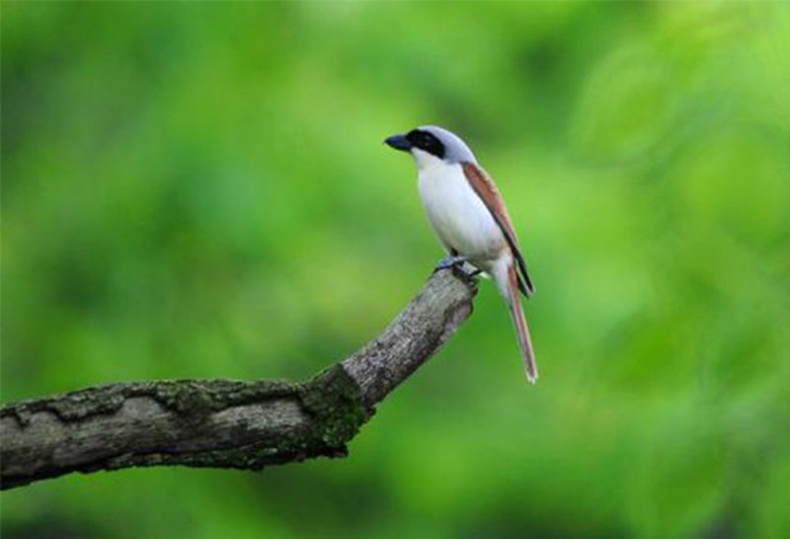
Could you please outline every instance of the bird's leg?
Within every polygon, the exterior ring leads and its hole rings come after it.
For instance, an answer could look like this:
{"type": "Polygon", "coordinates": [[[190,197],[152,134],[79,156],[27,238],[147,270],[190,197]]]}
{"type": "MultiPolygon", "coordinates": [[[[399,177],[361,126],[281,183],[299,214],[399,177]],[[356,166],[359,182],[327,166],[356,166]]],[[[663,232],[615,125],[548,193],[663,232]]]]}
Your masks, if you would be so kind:
{"type": "Polygon", "coordinates": [[[468,257],[456,255],[454,251],[449,256],[442,260],[438,263],[435,269],[438,270],[446,269],[454,267],[461,267],[464,263],[468,261],[468,257]]]}
{"type": "Polygon", "coordinates": [[[435,271],[437,271],[445,269],[462,267],[464,263],[468,261],[468,257],[459,255],[459,252],[453,248],[449,248],[448,256],[439,262],[435,268],[435,271]]]}
{"type": "Polygon", "coordinates": [[[440,261],[437,265],[434,271],[435,272],[445,269],[451,269],[454,275],[474,286],[477,284],[475,278],[475,277],[483,271],[476,268],[472,271],[468,271],[464,265],[469,261],[468,257],[459,255],[459,254],[455,249],[451,249],[448,257],[440,261]]]}

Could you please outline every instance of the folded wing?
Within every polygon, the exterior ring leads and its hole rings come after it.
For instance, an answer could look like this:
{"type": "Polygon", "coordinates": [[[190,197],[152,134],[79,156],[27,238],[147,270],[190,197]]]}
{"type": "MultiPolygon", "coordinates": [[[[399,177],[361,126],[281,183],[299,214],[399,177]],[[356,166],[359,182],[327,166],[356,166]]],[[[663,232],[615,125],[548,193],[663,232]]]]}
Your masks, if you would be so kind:
{"type": "Polygon", "coordinates": [[[463,162],[462,166],[465,176],[474,190],[482,200],[503,233],[509,246],[517,266],[518,288],[526,297],[530,297],[534,292],[534,288],[528,273],[526,264],[523,258],[511,220],[503,200],[495,184],[488,174],[477,164],[470,162],[463,162]]]}

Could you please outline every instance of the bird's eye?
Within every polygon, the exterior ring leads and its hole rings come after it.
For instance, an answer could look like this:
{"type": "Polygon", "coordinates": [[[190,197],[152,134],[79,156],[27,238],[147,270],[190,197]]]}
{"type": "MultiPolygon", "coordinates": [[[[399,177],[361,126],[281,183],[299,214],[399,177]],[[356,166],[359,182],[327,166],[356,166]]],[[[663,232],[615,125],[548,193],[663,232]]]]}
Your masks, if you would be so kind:
{"type": "Polygon", "coordinates": [[[415,129],[408,133],[406,137],[411,143],[415,147],[434,155],[443,158],[445,153],[445,149],[442,143],[432,134],[428,132],[420,131],[415,129]]]}

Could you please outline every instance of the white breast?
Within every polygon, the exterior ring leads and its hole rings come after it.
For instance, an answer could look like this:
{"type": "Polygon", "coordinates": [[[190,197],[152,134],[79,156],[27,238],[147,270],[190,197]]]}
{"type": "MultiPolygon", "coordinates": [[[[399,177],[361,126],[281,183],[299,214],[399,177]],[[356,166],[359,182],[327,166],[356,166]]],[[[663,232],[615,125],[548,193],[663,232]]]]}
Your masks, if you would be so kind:
{"type": "Polygon", "coordinates": [[[457,250],[460,255],[467,256],[472,260],[489,260],[497,258],[506,245],[504,235],[487,208],[468,182],[460,164],[448,164],[438,159],[428,163],[420,163],[418,181],[420,196],[434,230],[447,248],[457,250]]]}

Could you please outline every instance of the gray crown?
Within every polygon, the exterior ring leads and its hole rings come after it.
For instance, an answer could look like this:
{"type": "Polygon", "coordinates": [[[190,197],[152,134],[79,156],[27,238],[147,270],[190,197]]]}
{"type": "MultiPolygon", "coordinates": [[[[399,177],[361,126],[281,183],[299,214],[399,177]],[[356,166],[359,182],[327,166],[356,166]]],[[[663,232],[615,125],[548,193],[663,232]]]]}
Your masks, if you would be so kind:
{"type": "Polygon", "coordinates": [[[472,151],[460,137],[449,131],[439,126],[428,125],[426,126],[419,126],[419,130],[428,132],[435,136],[445,147],[445,153],[444,160],[450,162],[471,162],[476,164],[477,161],[472,151]]]}

